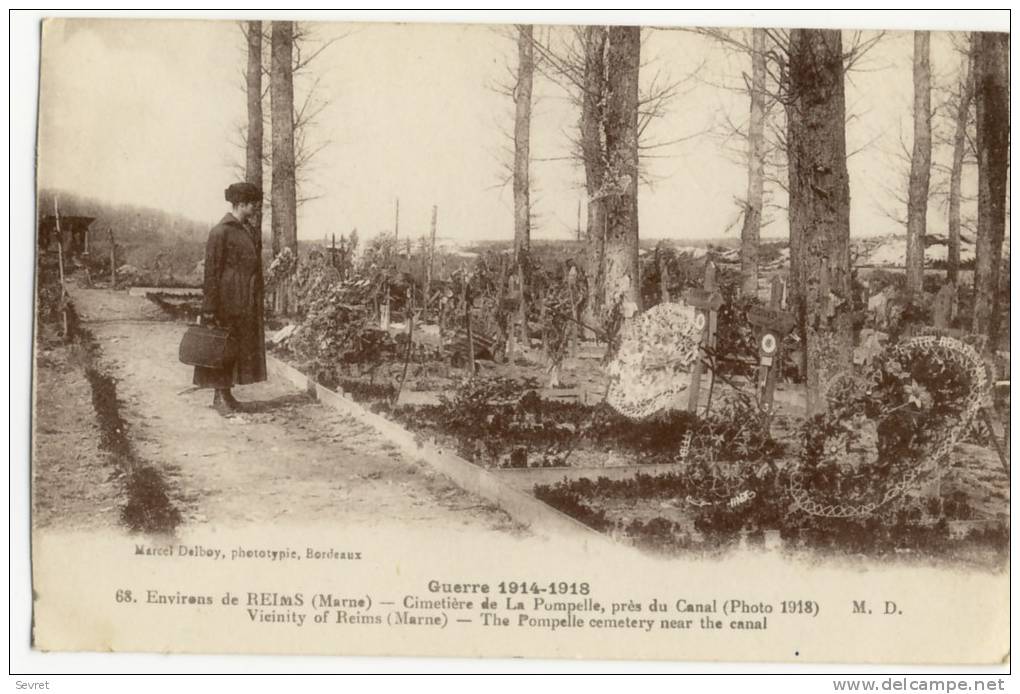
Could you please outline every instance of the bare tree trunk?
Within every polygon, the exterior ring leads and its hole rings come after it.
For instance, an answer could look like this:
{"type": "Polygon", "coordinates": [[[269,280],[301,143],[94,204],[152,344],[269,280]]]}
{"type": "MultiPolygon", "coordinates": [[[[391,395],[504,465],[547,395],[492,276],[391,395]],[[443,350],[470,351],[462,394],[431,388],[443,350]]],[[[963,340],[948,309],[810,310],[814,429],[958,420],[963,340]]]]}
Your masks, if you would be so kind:
{"type": "MultiPolygon", "coordinates": [[[[246,26],[247,52],[246,88],[248,127],[246,141],[246,159],[245,180],[261,189],[263,184],[263,121],[262,98],[262,23],[258,21],[249,21],[246,26]]],[[[260,241],[262,230],[262,212],[261,205],[257,209],[253,226],[257,229],[260,241]]]]}
{"type": "Polygon", "coordinates": [[[604,138],[605,53],[608,36],[607,28],[599,26],[588,26],[583,29],[583,41],[585,56],[583,91],[581,98],[580,143],[585,173],[585,182],[588,201],[587,206],[587,270],[589,296],[586,305],[586,318],[594,324],[603,311],[604,281],[604,253],[606,230],[605,208],[602,188],[605,175],[604,138]]]}
{"type": "Polygon", "coordinates": [[[577,209],[576,236],[576,241],[580,242],[582,237],[581,234],[581,202],[579,199],[577,209]]]}
{"type": "Polygon", "coordinates": [[[641,306],[638,254],[638,126],[640,43],[640,27],[614,27],[609,28],[609,45],[607,55],[607,105],[605,123],[606,147],[608,167],[606,174],[606,220],[604,292],[603,302],[609,307],[621,300],[630,303],[639,311],[641,306]]]}
{"type": "Polygon", "coordinates": [[[396,241],[399,235],[399,221],[400,213],[399,196],[395,202],[395,210],[394,233],[394,242],[396,241]]]}
{"type": "Polygon", "coordinates": [[[849,180],[846,166],[845,109],[841,32],[830,30],[792,30],[789,41],[789,97],[787,105],[787,134],[789,165],[789,209],[792,250],[794,236],[798,241],[796,249],[801,276],[799,292],[793,299],[805,348],[808,415],[825,411],[824,387],[833,376],[852,361],[851,288],[849,245],[849,180]]]}
{"type": "Polygon", "coordinates": [[[437,227],[438,206],[433,204],[430,228],[430,232],[427,253],[425,279],[424,305],[427,310],[430,304],[432,279],[434,266],[435,243],[437,227]]]}
{"type": "Polygon", "coordinates": [[[966,148],[966,139],[971,101],[973,97],[974,85],[973,60],[973,47],[968,52],[959,90],[959,100],[957,105],[956,124],[953,141],[953,156],[950,176],[948,245],[947,264],[947,278],[950,282],[959,283],[961,213],[961,189],[963,165],[966,148]]]}
{"type": "Polygon", "coordinates": [[[744,217],[741,235],[741,273],[742,279],[741,294],[748,297],[756,297],[758,289],[758,249],[760,237],[764,182],[764,143],[765,107],[765,29],[754,28],[752,32],[752,75],[750,93],[750,116],[748,134],[748,183],[744,217]]]}
{"type": "MultiPolygon", "coordinates": [[[[797,213],[793,212],[794,202],[788,202],[789,250],[789,274],[787,284],[787,309],[799,313],[799,307],[803,304],[804,296],[804,283],[802,277],[802,243],[801,238],[803,221],[797,218],[797,213]]],[[[792,96],[784,106],[786,117],[786,135],[788,194],[792,200],[792,190],[788,185],[795,180],[800,180],[801,175],[798,169],[798,161],[792,156],[793,144],[789,139],[791,131],[791,120],[795,111],[794,100],[792,96]]],[[[805,358],[806,351],[801,348],[798,367],[802,377],[806,369],[805,358]]]]}
{"type": "Polygon", "coordinates": [[[517,81],[514,91],[515,105],[513,189],[514,195],[514,247],[519,283],[519,317],[525,345],[528,345],[527,305],[526,299],[530,282],[530,184],[529,180],[531,113],[534,64],[533,55],[533,27],[529,25],[517,26],[518,34],[518,58],[517,81]]]}
{"type": "Polygon", "coordinates": [[[297,254],[296,225],[296,196],[294,130],[293,75],[293,23],[273,21],[272,25],[271,52],[271,74],[272,178],[272,231],[274,256],[286,246],[297,254]]]}
{"type": "Polygon", "coordinates": [[[973,48],[975,55],[975,96],[977,123],[978,187],[978,224],[976,244],[975,285],[974,331],[988,335],[990,348],[994,350],[997,342],[1000,316],[999,283],[1001,256],[1004,235],[1007,170],[1009,159],[1009,34],[980,32],[973,35],[973,48]]]}
{"type": "Polygon", "coordinates": [[[924,252],[932,150],[931,133],[931,82],[930,59],[930,33],[926,31],[914,31],[913,75],[914,91],[913,114],[913,145],[908,193],[906,257],[906,289],[909,295],[918,296],[923,292],[924,252]]]}

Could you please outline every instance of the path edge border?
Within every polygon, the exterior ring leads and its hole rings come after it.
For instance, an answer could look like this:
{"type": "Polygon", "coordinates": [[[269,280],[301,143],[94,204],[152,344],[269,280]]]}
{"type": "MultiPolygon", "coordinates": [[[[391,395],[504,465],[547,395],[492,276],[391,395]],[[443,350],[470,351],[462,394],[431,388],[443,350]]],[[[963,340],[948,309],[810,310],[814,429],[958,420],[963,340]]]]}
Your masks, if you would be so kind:
{"type": "Polygon", "coordinates": [[[269,373],[277,376],[312,395],[319,401],[368,425],[415,460],[421,460],[465,490],[479,496],[496,505],[517,521],[528,526],[535,533],[550,539],[575,539],[584,543],[589,550],[599,546],[619,550],[621,546],[610,538],[530,495],[503,482],[494,474],[414,434],[397,423],[369,410],[359,403],[322,385],[272,354],[266,354],[269,373]]]}

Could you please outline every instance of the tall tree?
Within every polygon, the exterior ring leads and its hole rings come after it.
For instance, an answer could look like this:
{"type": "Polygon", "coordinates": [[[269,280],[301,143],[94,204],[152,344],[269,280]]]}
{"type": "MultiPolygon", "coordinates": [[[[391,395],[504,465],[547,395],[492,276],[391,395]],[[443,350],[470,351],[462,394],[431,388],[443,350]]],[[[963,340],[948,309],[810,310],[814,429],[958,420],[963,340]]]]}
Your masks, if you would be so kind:
{"type": "MultiPolygon", "coordinates": [[[[588,298],[585,304],[585,322],[599,323],[616,300],[613,290],[606,286],[607,270],[606,241],[610,233],[607,215],[610,197],[616,195],[616,182],[608,175],[612,158],[609,151],[608,118],[614,94],[610,85],[610,59],[613,38],[617,38],[617,48],[621,46],[619,33],[603,26],[578,26],[563,31],[551,30],[542,34],[543,38],[534,43],[539,56],[538,68],[555,83],[563,87],[580,112],[579,128],[570,157],[582,165],[587,196],[586,254],[588,298]]],[[[639,155],[643,158],[652,151],[669,147],[683,141],[686,137],[669,138],[653,137],[654,129],[649,127],[666,113],[667,105],[681,92],[682,86],[692,75],[677,79],[670,78],[668,70],[655,71],[638,95],[636,128],[639,155]]],[[[638,161],[637,176],[646,178],[651,175],[642,169],[638,161]]],[[[627,29],[630,34],[641,35],[637,30],[627,29]]],[[[636,274],[627,274],[636,282],[636,274]]]]}
{"type": "MultiPolygon", "coordinates": [[[[322,68],[315,67],[327,49],[348,35],[344,33],[327,38],[318,38],[316,26],[305,23],[292,23],[292,49],[293,63],[292,74],[294,110],[294,162],[297,203],[299,209],[305,202],[318,198],[315,170],[319,155],[332,143],[320,120],[332,101],[320,84],[322,68]]],[[[271,50],[263,50],[263,46],[270,46],[272,39],[272,23],[241,21],[239,25],[245,40],[248,59],[243,85],[250,105],[254,66],[251,60],[253,44],[257,43],[261,60],[261,133],[271,132],[271,103],[272,59],[271,50]],[[253,25],[258,26],[259,36],[251,36],[253,25]]],[[[236,139],[233,143],[242,154],[234,167],[249,181],[248,172],[252,171],[250,156],[252,152],[249,134],[254,132],[250,108],[247,121],[238,125],[236,139]]],[[[271,205],[272,148],[262,144],[262,181],[267,190],[262,217],[268,216],[271,205]]]]}
{"type": "Polygon", "coordinates": [[[850,363],[852,355],[850,254],[849,249],[849,180],[846,163],[844,74],[842,38],[839,31],[799,29],[791,31],[788,39],[787,128],[791,254],[798,257],[791,264],[791,281],[800,288],[791,296],[798,316],[805,356],[808,415],[825,411],[824,386],[839,369],[850,363]]]}
{"type": "Polygon", "coordinates": [[[639,231],[638,216],[638,135],[640,44],[640,27],[609,27],[606,60],[607,91],[608,95],[605,118],[605,136],[607,159],[604,187],[606,223],[604,257],[604,302],[608,307],[622,301],[640,311],[641,303],[638,252],[639,231]]]}
{"type": "Polygon", "coordinates": [[[525,344],[527,344],[527,313],[526,298],[530,276],[530,226],[531,218],[530,195],[530,152],[532,95],[534,68],[533,27],[529,25],[517,26],[518,63],[516,84],[513,92],[515,103],[513,182],[514,205],[514,246],[519,285],[519,311],[522,328],[525,332],[525,344]]]}
{"type": "MultiPolygon", "coordinates": [[[[261,189],[263,184],[263,121],[262,98],[262,23],[258,21],[248,21],[244,28],[247,41],[247,58],[246,81],[247,111],[247,122],[245,180],[261,189]]],[[[261,234],[262,213],[260,205],[255,217],[254,227],[261,234]]]]}
{"type": "Polygon", "coordinates": [[[931,116],[930,33],[926,31],[914,31],[913,77],[914,92],[913,109],[913,142],[908,191],[906,259],[906,289],[909,294],[918,295],[923,291],[924,251],[932,153],[931,116]]]}
{"type": "Polygon", "coordinates": [[[973,331],[988,335],[991,349],[997,344],[1000,317],[999,282],[1005,223],[1007,170],[1009,159],[1009,35],[1004,33],[981,33],[974,34],[972,42],[975,59],[975,95],[977,130],[978,185],[978,216],[975,270],[975,296],[973,320],[973,331]]]}
{"type": "Polygon", "coordinates": [[[603,125],[604,121],[606,81],[605,74],[605,53],[608,41],[608,28],[601,26],[585,26],[581,32],[581,42],[584,58],[581,97],[580,133],[579,142],[585,177],[585,186],[588,200],[586,229],[587,245],[587,273],[590,283],[588,308],[592,317],[600,315],[604,305],[604,256],[606,232],[605,204],[602,194],[606,168],[603,125]]]}
{"type": "Polygon", "coordinates": [[[293,50],[294,22],[272,21],[270,86],[271,92],[272,160],[272,231],[273,253],[278,254],[285,246],[297,253],[296,220],[296,195],[294,133],[293,50]]]}
{"type": "MultiPolygon", "coordinates": [[[[769,207],[779,210],[785,209],[782,199],[789,191],[790,172],[788,168],[789,153],[788,128],[784,116],[789,114],[791,96],[789,71],[791,48],[791,31],[775,29],[762,29],[754,31],[698,28],[684,29],[709,38],[748,57],[752,63],[752,74],[755,70],[754,58],[764,59],[759,63],[764,72],[763,88],[758,87],[743,74],[739,86],[724,81],[719,85],[724,89],[746,93],[751,97],[761,94],[764,108],[764,134],[760,151],[764,164],[762,213],[757,222],[759,230],[769,223],[766,212],[769,207]],[[778,201],[769,201],[769,190],[780,195],[778,201]],[[777,103],[787,107],[780,111],[772,109],[777,103]]],[[[884,32],[858,32],[849,32],[847,44],[843,46],[842,67],[844,75],[854,70],[858,63],[884,38],[884,32]]],[[[718,130],[726,146],[736,137],[740,142],[739,155],[744,163],[752,146],[750,121],[746,124],[732,121],[727,116],[718,130]]],[[[788,286],[791,305],[799,303],[801,295],[799,259],[797,229],[790,227],[790,280],[788,286]]],[[[739,201],[745,225],[748,221],[747,199],[739,201]]],[[[849,121],[855,114],[844,114],[849,121]]],[[[850,158],[859,150],[846,153],[850,158]]]]}
{"type": "Polygon", "coordinates": [[[960,250],[962,183],[963,168],[967,144],[967,133],[974,90],[973,49],[968,47],[958,91],[955,128],[952,142],[953,154],[950,176],[948,230],[947,279],[955,284],[959,282],[960,250]]]}
{"type": "Polygon", "coordinates": [[[758,249],[760,237],[764,188],[765,138],[766,67],[765,62],[766,33],[764,29],[754,28],[752,32],[752,48],[751,53],[752,71],[750,89],[750,117],[748,127],[747,156],[748,182],[744,218],[741,233],[741,246],[740,251],[742,284],[741,291],[744,296],[756,297],[758,288],[758,249]]]}

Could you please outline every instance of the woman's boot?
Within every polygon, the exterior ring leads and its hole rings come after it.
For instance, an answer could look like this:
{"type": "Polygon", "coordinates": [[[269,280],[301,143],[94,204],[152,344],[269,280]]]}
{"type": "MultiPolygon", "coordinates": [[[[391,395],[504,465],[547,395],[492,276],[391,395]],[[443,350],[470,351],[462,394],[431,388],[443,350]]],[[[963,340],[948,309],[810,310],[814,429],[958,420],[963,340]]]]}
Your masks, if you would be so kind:
{"type": "Polygon", "coordinates": [[[230,393],[229,389],[216,389],[215,392],[213,402],[213,407],[220,415],[227,416],[234,413],[236,409],[230,402],[230,393]]]}
{"type": "Polygon", "coordinates": [[[222,390],[222,398],[233,410],[237,411],[243,409],[241,404],[232,394],[232,392],[230,388],[222,390]]]}

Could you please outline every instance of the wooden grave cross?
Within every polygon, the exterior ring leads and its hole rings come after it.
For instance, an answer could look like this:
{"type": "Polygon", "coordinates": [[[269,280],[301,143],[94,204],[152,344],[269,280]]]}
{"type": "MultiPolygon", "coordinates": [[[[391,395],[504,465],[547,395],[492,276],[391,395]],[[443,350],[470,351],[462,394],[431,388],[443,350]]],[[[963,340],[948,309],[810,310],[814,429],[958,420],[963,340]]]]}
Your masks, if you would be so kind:
{"type": "Polygon", "coordinates": [[[767,421],[771,420],[773,412],[773,401],[777,376],[782,367],[782,340],[796,327],[796,319],[793,313],[780,309],[784,289],[782,280],[777,277],[772,282],[769,308],[754,306],[747,311],[747,319],[755,328],[759,351],[759,365],[756,386],[756,390],[759,406],[765,413],[767,421]]]}
{"type": "Polygon", "coordinates": [[[462,292],[462,299],[465,313],[464,317],[468,351],[469,378],[473,378],[476,374],[476,370],[474,340],[471,316],[471,310],[474,298],[471,294],[470,288],[471,274],[465,274],[463,281],[462,292]]]}
{"type": "MultiPolygon", "coordinates": [[[[706,263],[703,289],[689,289],[683,294],[684,303],[697,309],[696,324],[702,332],[699,354],[692,368],[688,407],[689,412],[696,413],[699,405],[701,378],[705,369],[701,354],[702,350],[712,350],[715,344],[718,311],[724,300],[717,290],[715,281],[716,267],[712,261],[706,263]]],[[[709,389],[711,390],[712,373],[709,369],[709,389]]]]}
{"type": "Polygon", "coordinates": [[[112,289],[116,289],[116,244],[113,230],[108,228],[108,235],[110,247],[111,282],[110,286],[112,289]]]}
{"type": "Polygon", "coordinates": [[[382,295],[382,300],[379,306],[379,320],[380,330],[388,331],[389,329],[391,318],[390,310],[391,306],[390,288],[389,279],[387,278],[382,282],[381,289],[382,295]]]}

